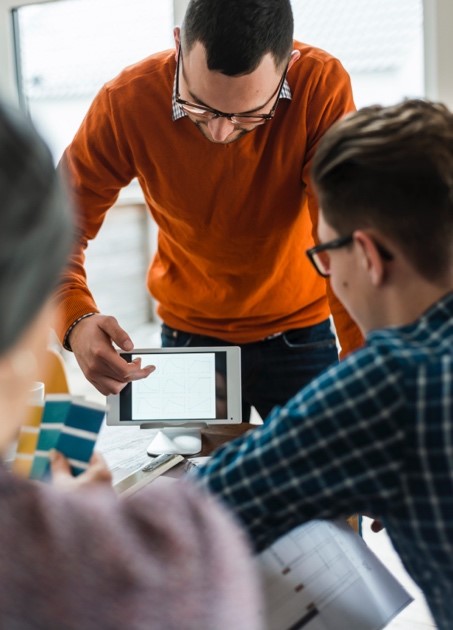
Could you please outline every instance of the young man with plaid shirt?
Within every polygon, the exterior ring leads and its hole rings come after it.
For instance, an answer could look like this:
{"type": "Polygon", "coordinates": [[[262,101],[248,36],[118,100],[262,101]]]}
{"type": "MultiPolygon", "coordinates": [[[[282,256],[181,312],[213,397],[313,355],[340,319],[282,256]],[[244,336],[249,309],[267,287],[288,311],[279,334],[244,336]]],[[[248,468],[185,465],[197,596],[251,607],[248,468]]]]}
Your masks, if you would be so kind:
{"type": "Polygon", "coordinates": [[[206,466],[195,471],[200,483],[222,498],[242,521],[258,551],[298,524],[314,518],[332,518],[358,512],[380,518],[409,573],[423,591],[440,630],[453,628],[453,369],[453,115],[442,105],[412,99],[394,107],[368,107],[336,123],[321,140],[311,171],[320,206],[319,245],[306,252],[319,273],[329,278],[332,289],[359,325],[367,341],[365,346],[325,372],[280,409],[276,407],[263,425],[217,451],[206,466]]]}

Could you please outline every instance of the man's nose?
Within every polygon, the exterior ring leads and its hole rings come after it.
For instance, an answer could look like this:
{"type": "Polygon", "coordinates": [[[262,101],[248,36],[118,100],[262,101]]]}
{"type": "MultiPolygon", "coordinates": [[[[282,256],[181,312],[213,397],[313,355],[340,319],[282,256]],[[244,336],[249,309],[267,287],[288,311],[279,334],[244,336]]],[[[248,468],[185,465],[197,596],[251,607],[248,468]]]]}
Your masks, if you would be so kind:
{"type": "Polygon", "coordinates": [[[224,117],[218,117],[212,119],[207,122],[208,129],[214,141],[221,142],[227,139],[228,136],[234,131],[235,127],[231,121],[224,117]]]}

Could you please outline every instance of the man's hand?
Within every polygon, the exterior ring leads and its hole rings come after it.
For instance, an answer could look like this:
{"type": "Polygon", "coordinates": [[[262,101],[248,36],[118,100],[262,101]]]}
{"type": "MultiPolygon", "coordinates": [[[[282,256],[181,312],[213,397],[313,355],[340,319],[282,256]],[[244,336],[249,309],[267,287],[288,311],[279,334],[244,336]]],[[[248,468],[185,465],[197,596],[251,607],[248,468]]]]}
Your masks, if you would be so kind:
{"type": "Polygon", "coordinates": [[[97,314],[86,318],[79,322],[70,333],[69,342],[79,365],[88,381],[92,383],[100,393],[105,395],[112,394],[118,394],[128,382],[145,378],[156,368],[150,365],[142,368],[140,358],[130,363],[121,358],[113,347],[112,342],[116,344],[123,351],[128,352],[133,349],[133,343],[129,336],[119,325],[114,317],[97,314]]]}
{"type": "Polygon", "coordinates": [[[52,481],[53,485],[61,489],[70,491],[78,489],[84,486],[96,483],[102,483],[111,486],[112,482],[112,476],[103,457],[99,453],[94,453],[91,459],[87,470],[75,478],[71,472],[68,460],[60,453],[54,450],[50,454],[52,481]]]}

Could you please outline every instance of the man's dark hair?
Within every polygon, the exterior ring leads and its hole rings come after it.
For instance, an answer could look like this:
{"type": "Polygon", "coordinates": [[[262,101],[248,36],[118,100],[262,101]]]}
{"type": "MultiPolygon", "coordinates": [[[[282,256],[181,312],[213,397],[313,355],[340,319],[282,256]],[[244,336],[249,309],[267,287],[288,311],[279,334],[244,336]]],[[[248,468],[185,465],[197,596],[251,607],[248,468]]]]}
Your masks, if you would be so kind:
{"type": "Polygon", "coordinates": [[[73,237],[72,210],[57,178],[49,150],[28,122],[17,111],[0,105],[0,197],[1,201],[0,226],[0,355],[12,346],[25,331],[54,289],[70,252],[73,237]]]}
{"type": "Polygon", "coordinates": [[[417,271],[431,281],[445,277],[452,265],[453,239],[453,114],[443,105],[424,100],[412,99],[391,107],[368,107],[348,116],[331,127],[320,142],[314,158],[311,175],[325,219],[340,235],[348,235],[356,229],[375,227],[395,243],[417,271]]]}
{"type": "Polygon", "coordinates": [[[277,67],[287,61],[292,48],[293,38],[293,17],[290,0],[190,0],[185,16],[182,28],[182,39],[184,50],[189,51],[198,40],[206,49],[208,68],[230,76],[236,76],[251,73],[256,69],[265,54],[271,53],[277,67]]]}

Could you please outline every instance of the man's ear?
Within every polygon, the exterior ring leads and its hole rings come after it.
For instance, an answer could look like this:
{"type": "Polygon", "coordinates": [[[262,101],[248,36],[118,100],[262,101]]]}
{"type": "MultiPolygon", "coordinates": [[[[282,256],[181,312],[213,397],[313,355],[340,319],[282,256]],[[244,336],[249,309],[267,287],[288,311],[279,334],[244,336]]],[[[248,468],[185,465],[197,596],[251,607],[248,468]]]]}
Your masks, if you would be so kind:
{"type": "Polygon", "coordinates": [[[179,49],[181,42],[181,34],[180,27],[176,26],[173,30],[173,34],[175,43],[175,49],[176,47],[175,54],[175,59],[177,60],[179,49]]]}
{"type": "Polygon", "coordinates": [[[288,72],[292,66],[300,57],[300,51],[298,50],[294,50],[291,52],[290,59],[288,65],[288,72]]]}
{"type": "Polygon", "coordinates": [[[364,269],[368,272],[371,282],[375,286],[380,286],[384,281],[386,273],[384,263],[374,240],[368,233],[361,230],[356,230],[353,234],[354,240],[358,248],[359,261],[362,265],[364,269]]]}

